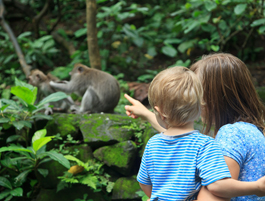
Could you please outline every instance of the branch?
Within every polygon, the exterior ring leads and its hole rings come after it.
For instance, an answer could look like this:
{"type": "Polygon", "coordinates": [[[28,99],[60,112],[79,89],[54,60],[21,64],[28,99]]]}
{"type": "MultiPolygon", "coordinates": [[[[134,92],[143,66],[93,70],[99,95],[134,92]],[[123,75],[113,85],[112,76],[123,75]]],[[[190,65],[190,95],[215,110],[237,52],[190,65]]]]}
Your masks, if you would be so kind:
{"type": "Polygon", "coordinates": [[[19,59],[19,62],[22,68],[22,69],[26,76],[27,78],[30,74],[30,72],[31,66],[27,65],[26,61],[25,60],[24,56],[20,47],[15,36],[14,35],[12,30],[9,25],[5,22],[4,15],[4,5],[2,1],[3,0],[0,0],[0,21],[3,28],[8,34],[10,39],[13,44],[14,48],[19,59]]]}
{"type": "Polygon", "coordinates": [[[50,0],[47,0],[43,8],[39,14],[34,17],[32,21],[33,21],[35,33],[36,34],[36,38],[39,38],[39,22],[47,11],[49,7],[50,4],[50,0]]]}
{"type": "Polygon", "coordinates": [[[52,33],[60,21],[61,19],[61,13],[60,0],[57,0],[58,12],[58,17],[56,22],[53,26],[49,32],[50,33],[52,33]]]}
{"type": "Polygon", "coordinates": [[[242,50],[244,48],[247,43],[248,40],[254,29],[254,27],[252,27],[245,40],[243,45],[242,46],[242,50]]]}
{"type": "Polygon", "coordinates": [[[53,33],[51,34],[55,40],[59,43],[66,49],[67,49],[70,56],[76,51],[74,45],[71,43],[67,41],[57,33],[54,31],[55,32],[51,32],[53,33]]]}

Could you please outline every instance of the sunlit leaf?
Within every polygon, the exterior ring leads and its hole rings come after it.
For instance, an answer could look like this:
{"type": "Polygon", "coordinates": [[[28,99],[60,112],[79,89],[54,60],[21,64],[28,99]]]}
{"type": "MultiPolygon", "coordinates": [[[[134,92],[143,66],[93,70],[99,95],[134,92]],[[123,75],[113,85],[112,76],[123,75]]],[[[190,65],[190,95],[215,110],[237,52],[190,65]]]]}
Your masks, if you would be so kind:
{"type": "Polygon", "coordinates": [[[21,152],[21,151],[24,152],[33,152],[28,149],[14,145],[11,145],[7,147],[2,147],[0,148],[0,152],[10,151],[21,152]]]}
{"type": "Polygon", "coordinates": [[[33,104],[35,102],[37,93],[37,88],[36,88],[32,91],[29,89],[25,87],[19,86],[15,86],[11,88],[11,93],[20,98],[28,104],[33,104]]]}
{"type": "Polygon", "coordinates": [[[32,138],[32,143],[33,143],[37,140],[46,136],[47,132],[47,130],[45,129],[41,129],[43,130],[39,130],[35,132],[32,138]]]}
{"type": "Polygon", "coordinates": [[[43,137],[34,141],[33,144],[33,148],[36,152],[37,151],[43,146],[49,142],[51,141],[54,136],[50,136],[48,137],[43,137]]]}

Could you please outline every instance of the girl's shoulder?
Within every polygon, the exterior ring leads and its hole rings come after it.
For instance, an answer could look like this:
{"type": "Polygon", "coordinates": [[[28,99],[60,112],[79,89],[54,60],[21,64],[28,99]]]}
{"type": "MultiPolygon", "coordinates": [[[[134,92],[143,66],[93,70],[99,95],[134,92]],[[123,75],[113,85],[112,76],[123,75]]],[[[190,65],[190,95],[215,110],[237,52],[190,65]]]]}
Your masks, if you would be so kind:
{"type": "Polygon", "coordinates": [[[218,132],[216,138],[228,138],[233,137],[233,138],[237,137],[242,138],[246,138],[250,137],[251,138],[255,137],[259,138],[260,137],[264,138],[264,136],[262,132],[258,129],[258,127],[253,124],[246,122],[234,122],[236,123],[228,124],[227,124],[221,127],[218,132]]]}

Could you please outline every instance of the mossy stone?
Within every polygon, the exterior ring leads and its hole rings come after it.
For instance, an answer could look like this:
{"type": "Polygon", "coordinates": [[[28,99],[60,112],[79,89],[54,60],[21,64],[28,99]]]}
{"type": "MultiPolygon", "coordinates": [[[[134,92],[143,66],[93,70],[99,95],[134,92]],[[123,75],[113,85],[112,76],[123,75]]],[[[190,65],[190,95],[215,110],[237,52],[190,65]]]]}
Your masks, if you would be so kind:
{"type": "Polygon", "coordinates": [[[131,174],[131,171],[134,164],[135,158],[137,153],[137,149],[136,145],[133,141],[129,140],[127,141],[121,142],[114,145],[106,146],[100,148],[94,151],[93,156],[94,154],[94,157],[103,162],[108,166],[114,169],[122,174],[127,176],[131,174]]]}
{"type": "Polygon", "coordinates": [[[140,191],[141,189],[138,182],[137,181],[135,176],[131,177],[122,177],[118,179],[115,183],[113,190],[112,196],[112,200],[133,200],[137,199],[141,200],[141,198],[136,192],[140,191]]]}
{"type": "Polygon", "coordinates": [[[76,145],[69,147],[67,147],[67,150],[72,151],[74,151],[76,149],[79,151],[77,155],[76,157],[75,155],[75,157],[84,162],[86,162],[90,159],[94,158],[93,155],[92,149],[86,144],[82,144],[80,145],[76,145]]]}
{"type": "Polygon", "coordinates": [[[141,158],[144,152],[145,147],[149,139],[154,136],[154,135],[160,133],[156,130],[150,125],[150,127],[147,127],[144,132],[142,136],[142,143],[143,143],[140,152],[139,150],[139,155],[141,158]]]}
{"type": "Polygon", "coordinates": [[[88,195],[86,199],[87,200],[91,199],[94,201],[101,201],[108,200],[103,198],[107,196],[102,192],[100,192],[96,193],[88,187],[83,185],[74,185],[70,188],[67,188],[62,190],[58,192],[56,192],[56,189],[42,189],[35,200],[36,201],[73,201],[76,199],[83,199],[84,194],[86,194],[88,195]]]}
{"type": "Polygon", "coordinates": [[[48,122],[46,126],[47,132],[47,136],[50,136],[55,135],[58,133],[62,134],[61,135],[61,137],[66,138],[66,137],[69,133],[72,137],[76,137],[76,134],[77,136],[79,130],[80,122],[83,118],[82,115],[77,114],[73,114],[55,113],[57,114],[53,114],[53,119],[48,122]]]}
{"type": "Polygon", "coordinates": [[[123,115],[109,114],[91,114],[87,119],[82,121],[80,127],[81,132],[83,136],[84,142],[85,142],[93,148],[97,148],[102,146],[114,144],[115,143],[124,141],[129,140],[132,138],[134,133],[131,129],[125,127],[131,126],[130,125],[134,122],[139,122],[139,121],[123,115]]]}

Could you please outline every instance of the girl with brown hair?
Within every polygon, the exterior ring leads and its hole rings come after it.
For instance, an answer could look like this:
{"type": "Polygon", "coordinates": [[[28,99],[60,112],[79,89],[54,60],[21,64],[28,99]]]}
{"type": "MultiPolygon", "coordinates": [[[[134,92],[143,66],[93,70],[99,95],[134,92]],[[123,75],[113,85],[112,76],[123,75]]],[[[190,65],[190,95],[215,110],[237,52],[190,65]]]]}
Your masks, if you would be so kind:
{"type": "MultiPolygon", "coordinates": [[[[220,146],[226,162],[230,171],[232,178],[242,181],[255,181],[265,175],[265,127],[264,123],[265,119],[265,108],[259,99],[252,82],[250,73],[246,65],[239,59],[230,54],[220,53],[204,56],[200,60],[193,64],[190,69],[195,72],[202,82],[204,92],[201,117],[205,125],[204,133],[208,135],[213,125],[214,127],[214,136],[216,141],[220,146]]],[[[144,107],[140,102],[133,99],[127,95],[124,96],[132,103],[132,106],[125,106],[126,114],[134,118],[140,117],[150,122],[153,127],[159,131],[163,131],[156,121],[155,115],[144,107]]],[[[235,201],[252,200],[265,200],[265,197],[259,197],[252,195],[233,198],[231,200],[235,201]]],[[[203,200],[208,191],[204,187],[197,198],[203,200]]]]}

